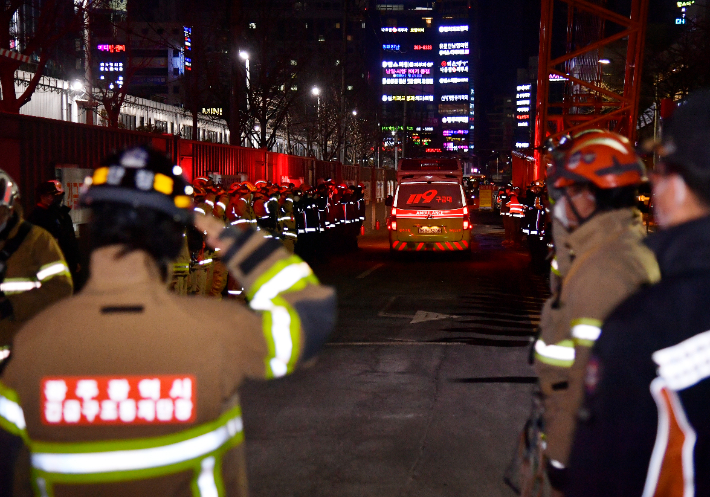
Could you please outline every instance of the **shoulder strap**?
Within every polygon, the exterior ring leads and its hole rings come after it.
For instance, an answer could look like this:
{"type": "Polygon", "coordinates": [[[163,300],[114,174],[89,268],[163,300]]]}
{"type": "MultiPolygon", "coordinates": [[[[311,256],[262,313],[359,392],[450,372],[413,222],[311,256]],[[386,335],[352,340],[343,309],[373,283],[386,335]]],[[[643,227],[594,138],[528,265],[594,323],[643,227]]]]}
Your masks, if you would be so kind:
{"type": "Polygon", "coordinates": [[[32,227],[30,223],[23,221],[20,225],[18,231],[14,237],[7,241],[2,250],[0,250],[0,262],[4,263],[10,258],[19,247],[29,233],[32,227]]]}

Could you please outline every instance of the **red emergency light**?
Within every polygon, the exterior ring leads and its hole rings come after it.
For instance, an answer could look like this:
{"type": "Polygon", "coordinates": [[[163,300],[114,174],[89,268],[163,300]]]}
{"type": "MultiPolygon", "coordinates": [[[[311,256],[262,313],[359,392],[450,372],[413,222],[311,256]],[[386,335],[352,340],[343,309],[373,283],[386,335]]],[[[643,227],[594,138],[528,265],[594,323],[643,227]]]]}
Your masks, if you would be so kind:
{"type": "Polygon", "coordinates": [[[112,53],[123,52],[127,51],[126,50],[126,46],[124,45],[102,44],[103,45],[98,45],[98,50],[100,51],[104,51],[112,53]]]}

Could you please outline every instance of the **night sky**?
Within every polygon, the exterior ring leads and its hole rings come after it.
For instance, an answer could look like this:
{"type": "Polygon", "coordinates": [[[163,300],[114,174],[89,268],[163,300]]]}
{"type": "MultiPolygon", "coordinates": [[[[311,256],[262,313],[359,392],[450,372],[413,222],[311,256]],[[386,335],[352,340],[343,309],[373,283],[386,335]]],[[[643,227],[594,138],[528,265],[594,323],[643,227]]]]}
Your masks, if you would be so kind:
{"type": "MultiPolygon", "coordinates": [[[[481,57],[480,61],[479,84],[477,91],[477,100],[481,106],[481,110],[487,111],[491,110],[493,96],[497,94],[513,93],[515,88],[518,68],[528,68],[528,57],[537,55],[539,48],[540,0],[479,0],[479,33],[481,57]]],[[[677,9],[675,0],[650,0],[649,13],[649,24],[672,27],[677,9]]],[[[630,0],[609,0],[606,5],[611,6],[617,5],[620,12],[624,12],[624,6],[630,4],[630,0]]]]}

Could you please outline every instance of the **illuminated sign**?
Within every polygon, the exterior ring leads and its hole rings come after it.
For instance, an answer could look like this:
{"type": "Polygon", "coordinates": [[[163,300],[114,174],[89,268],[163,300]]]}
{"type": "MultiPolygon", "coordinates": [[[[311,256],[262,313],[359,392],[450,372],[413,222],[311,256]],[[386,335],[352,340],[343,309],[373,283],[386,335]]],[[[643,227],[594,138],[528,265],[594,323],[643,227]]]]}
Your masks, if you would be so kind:
{"type": "Polygon", "coordinates": [[[517,112],[528,112],[530,111],[530,107],[518,107],[517,110],[517,112]]]}
{"type": "Polygon", "coordinates": [[[469,134],[469,130],[444,130],[443,132],[443,136],[445,137],[449,137],[457,135],[467,135],[469,134]]]}
{"type": "Polygon", "coordinates": [[[382,78],[382,84],[385,85],[434,85],[434,78],[407,78],[382,78]]]}
{"type": "Polygon", "coordinates": [[[434,98],[433,95],[407,95],[409,96],[401,95],[382,95],[382,102],[403,101],[426,101],[433,102],[434,98]]]}
{"type": "Polygon", "coordinates": [[[466,95],[442,95],[441,97],[441,101],[444,102],[468,101],[470,96],[466,95]]]}
{"type": "Polygon", "coordinates": [[[517,105],[530,105],[530,101],[529,99],[526,99],[522,100],[517,100],[517,105]]]}
{"type": "Polygon", "coordinates": [[[528,148],[530,147],[530,143],[528,142],[516,142],[515,145],[516,148],[528,148]]]}
{"type": "Polygon", "coordinates": [[[692,5],[695,3],[694,0],[690,1],[679,1],[677,2],[677,6],[678,8],[687,7],[692,5]]]}
{"type": "Polygon", "coordinates": [[[433,50],[433,45],[414,45],[414,50],[433,50]]]}
{"type": "Polygon", "coordinates": [[[401,77],[414,76],[431,75],[431,68],[389,68],[385,70],[385,74],[386,74],[392,77],[401,77]]]}
{"type": "Polygon", "coordinates": [[[432,127],[426,127],[422,128],[417,126],[416,131],[421,132],[433,132],[434,128],[432,127]]]}
{"type": "Polygon", "coordinates": [[[450,84],[467,83],[469,82],[469,78],[465,77],[457,78],[450,78],[446,77],[448,78],[439,78],[439,83],[442,84],[450,84]]]}
{"type": "Polygon", "coordinates": [[[529,122],[525,121],[520,121],[522,122],[518,122],[518,127],[529,127],[529,122]]]}
{"type": "Polygon", "coordinates": [[[117,45],[101,44],[103,45],[98,45],[97,49],[100,51],[111,52],[109,53],[125,52],[126,48],[125,45],[117,45]]]}
{"type": "Polygon", "coordinates": [[[518,115],[515,117],[519,120],[526,120],[530,118],[530,115],[528,114],[520,114],[522,115],[518,115]]]}
{"type": "MultiPolygon", "coordinates": [[[[186,56],[191,50],[191,28],[186,26],[184,28],[184,49],[186,56]]],[[[191,71],[191,57],[185,57],[184,62],[184,66],[186,71],[191,71]]]]}
{"type": "Polygon", "coordinates": [[[409,61],[382,61],[382,67],[386,69],[389,68],[430,68],[434,66],[433,62],[409,61]]]}
{"type": "Polygon", "coordinates": [[[383,50],[388,51],[399,51],[401,47],[399,46],[401,45],[391,44],[383,44],[383,50]]]}
{"type": "Polygon", "coordinates": [[[99,67],[100,72],[123,72],[123,62],[100,62],[99,67]]]}
{"type": "Polygon", "coordinates": [[[424,33],[424,28],[411,28],[410,32],[413,33],[424,33]]]}
{"type": "Polygon", "coordinates": [[[447,61],[441,61],[440,72],[445,74],[452,73],[458,73],[469,72],[468,61],[462,60],[451,60],[447,61]]]}
{"type": "MultiPolygon", "coordinates": [[[[382,131],[402,131],[404,127],[400,126],[382,126],[382,131]]],[[[407,129],[409,131],[414,131],[413,127],[408,126],[407,129]]]]}
{"type": "Polygon", "coordinates": [[[204,114],[218,116],[222,116],[223,112],[223,108],[202,108],[202,113],[204,114]]]}
{"type": "Polygon", "coordinates": [[[466,144],[458,144],[450,142],[446,142],[442,145],[444,145],[444,149],[448,151],[459,151],[468,152],[469,148],[470,147],[466,144]]]}
{"type": "Polygon", "coordinates": [[[439,55],[469,55],[469,42],[454,42],[452,43],[439,43],[439,55]]]}
{"type": "Polygon", "coordinates": [[[469,117],[467,116],[453,116],[449,117],[444,117],[442,118],[442,122],[443,124],[464,123],[468,123],[469,121],[469,117]]]}
{"type": "Polygon", "coordinates": [[[555,74],[550,74],[549,77],[549,81],[552,82],[562,81],[566,81],[567,79],[559,75],[555,74]]]}
{"type": "Polygon", "coordinates": [[[518,85],[517,87],[517,91],[519,92],[530,91],[532,86],[531,84],[526,84],[528,85],[518,85]]]}
{"type": "Polygon", "coordinates": [[[442,149],[438,148],[427,148],[425,151],[425,153],[441,153],[442,151],[442,149]]]}
{"type": "Polygon", "coordinates": [[[676,18],[675,23],[676,25],[680,25],[685,24],[685,18],[676,18]]]}
{"type": "Polygon", "coordinates": [[[442,33],[463,32],[468,32],[469,30],[469,26],[467,25],[464,25],[460,26],[440,26],[439,28],[439,32],[442,33]]]}
{"type": "Polygon", "coordinates": [[[518,93],[516,96],[516,98],[520,99],[521,98],[530,98],[531,94],[528,92],[526,93],[518,93]]]}
{"type": "Polygon", "coordinates": [[[400,33],[407,32],[410,30],[406,27],[399,28],[397,27],[382,27],[381,30],[382,32],[393,33],[400,33]]]}

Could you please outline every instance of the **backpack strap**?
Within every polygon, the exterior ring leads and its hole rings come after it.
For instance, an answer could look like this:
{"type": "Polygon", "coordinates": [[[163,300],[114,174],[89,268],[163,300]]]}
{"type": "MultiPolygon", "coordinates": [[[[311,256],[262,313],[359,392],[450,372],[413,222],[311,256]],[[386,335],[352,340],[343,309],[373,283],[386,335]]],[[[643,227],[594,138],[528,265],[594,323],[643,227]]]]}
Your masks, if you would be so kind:
{"type": "Polygon", "coordinates": [[[23,221],[20,225],[18,231],[14,237],[7,241],[2,250],[0,250],[0,262],[3,266],[19,247],[29,233],[32,227],[30,223],[23,221]]]}

